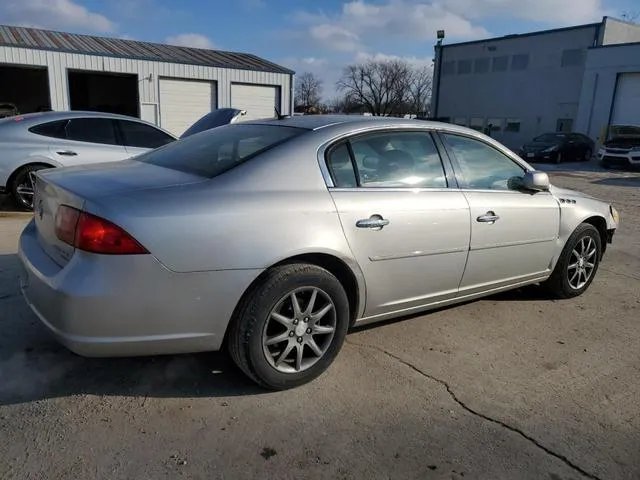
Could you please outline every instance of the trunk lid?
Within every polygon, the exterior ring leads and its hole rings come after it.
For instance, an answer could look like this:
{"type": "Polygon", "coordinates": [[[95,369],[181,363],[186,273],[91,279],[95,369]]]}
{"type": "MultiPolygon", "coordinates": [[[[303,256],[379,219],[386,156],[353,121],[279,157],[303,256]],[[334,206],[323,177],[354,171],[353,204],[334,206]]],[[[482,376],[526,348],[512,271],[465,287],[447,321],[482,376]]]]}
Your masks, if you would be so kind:
{"type": "Polygon", "coordinates": [[[34,217],[37,234],[37,239],[40,245],[47,255],[60,266],[66,265],[71,258],[75,250],[74,247],[58,239],[55,228],[56,214],[59,206],[64,204],[81,210],[84,202],[80,197],[67,191],[39,175],[35,175],[34,182],[34,217]]]}
{"type": "Polygon", "coordinates": [[[46,170],[35,174],[34,218],[37,230],[38,241],[45,252],[60,266],[67,265],[76,248],[60,240],[56,234],[56,214],[60,205],[67,205],[82,211],[86,202],[107,196],[120,194],[134,190],[153,189],[206,181],[206,178],[132,160],[46,170]]]}

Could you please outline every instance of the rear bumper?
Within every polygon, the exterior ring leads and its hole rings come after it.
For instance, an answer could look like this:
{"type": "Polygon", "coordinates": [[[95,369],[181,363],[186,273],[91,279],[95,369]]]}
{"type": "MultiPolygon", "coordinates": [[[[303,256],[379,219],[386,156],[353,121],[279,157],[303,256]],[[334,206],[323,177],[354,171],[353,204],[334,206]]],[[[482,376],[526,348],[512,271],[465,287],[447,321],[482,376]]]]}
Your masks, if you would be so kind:
{"type": "Polygon", "coordinates": [[[52,260],[40,246],[36,237],[35,223],[31,221],[20,236],[19,255],[23,269],[19,284],[26,302],[43,323],[67,348],[82,356],[130,356],[185,353],[216,350],[220,348],[230,318],[243,292],[260,272],[251,270],[207,272],[177,274],[168,270],[150,255],[128,256],[105,256],[76,252],[67,265],[61,267],[52,260]]]}

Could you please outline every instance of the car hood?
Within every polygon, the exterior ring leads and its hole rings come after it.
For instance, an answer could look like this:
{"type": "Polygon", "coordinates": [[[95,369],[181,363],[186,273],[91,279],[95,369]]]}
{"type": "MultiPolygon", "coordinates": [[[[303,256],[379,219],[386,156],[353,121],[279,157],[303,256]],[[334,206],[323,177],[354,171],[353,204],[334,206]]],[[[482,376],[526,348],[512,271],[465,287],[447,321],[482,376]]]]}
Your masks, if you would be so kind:
{"type": "Polygon", "coordinates": [[[546,149],[552,147],[559,145],[557,143],[537,142],[531,142],[524,145],[522,149],[529,150],[533,150],[537,151],[546,149]]]}
{"type": "Polygon", "coordinates": [[[563,188],[551,185],[549,190],[556,198],[560,197],[565,198],[569,197],[582,198],[594,200],[598,201],[602,201],[601,199],[591,196],[582,192],[563,188]]]}
{"type": "Polygon", "coordinates": [[[138,161],[134,159],[127,160],[70,167],[50,169],[40,173],[47,180],[84,199],[94,199],[136,190],[163,188],[194,183],[200,183],[207,180],[206,178],[138,161]]]}

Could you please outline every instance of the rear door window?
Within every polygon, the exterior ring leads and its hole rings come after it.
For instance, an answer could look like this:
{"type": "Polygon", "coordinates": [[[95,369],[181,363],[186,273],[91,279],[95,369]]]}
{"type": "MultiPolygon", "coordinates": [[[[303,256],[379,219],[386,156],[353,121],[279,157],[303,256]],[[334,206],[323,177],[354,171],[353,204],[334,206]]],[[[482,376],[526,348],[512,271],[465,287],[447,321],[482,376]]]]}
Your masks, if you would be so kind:
{"type": "Polygon", "coordinates": [[[66,132],[65,128],[69,120],[60,120],[58,121],[49,122],[34,126],[29,129],[32,133],[48,137],[63,139],[66,138],[66,132]]]}
{"type": "Polygon", "coordinates": [[[138,122],[122,120],[118,120],[117,123],[121,132],[124,145],[128,147],[147,148],[154,149],[172,142],[174,138],[162,131],[149,125],[138,122]]]}
{"type": "Polygon", "coordinates": [[[67,139],[76,141],[100,144],[117,145],[114,123],[111,119],[97,118],[78,118],[71,119],[66,127],[67,139]]]}
{"type": "Polygon", "coordinates": [[[215,177],[307,131],[306,129],[276,125],[233,124],[223,126],[185,138],[137,157],[136,160],[163,167],[211,178],[215,177]]]}

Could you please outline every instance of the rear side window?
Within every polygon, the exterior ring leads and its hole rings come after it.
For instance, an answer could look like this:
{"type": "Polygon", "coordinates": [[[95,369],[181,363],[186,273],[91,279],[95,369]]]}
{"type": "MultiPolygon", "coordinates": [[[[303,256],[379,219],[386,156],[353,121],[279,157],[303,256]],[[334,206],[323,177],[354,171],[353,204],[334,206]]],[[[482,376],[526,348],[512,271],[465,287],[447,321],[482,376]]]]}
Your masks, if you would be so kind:
{"type": "Polygon", "coordinates": [[[215,177],[254,157],[307,131],[304,129],[275,125],[232,124],[223,126],[185,138],[137,157],[136,160],[167,168],[210,178],[215,177]]]}
{"type": "Polygon", "coordinates": [[[160,130],[148,125],[139,122],[119,120],[117,121],[123,138],[123,142],[125,146],[133,147],[154,149],[174,141],[172,137],[160,130]]]}
{"type": "Polygon", "coordinates": [[[62,139],[66,138],[66,133],[65,128],[69,120],[60,120],[58,121],[48,122],[43,124],[37,125],[29,129],[32,133],[48,137],[56,138],[60,138],[62,139]]]}
{"type": "Polygon", "coordinates": [[[115,132],[114,123],[111,119],[95,118],[79,118],[70,120],[66,128],[67,135],[67,139],[71,140],[91,143],[115,145],[117,144],[115,132]]]}

